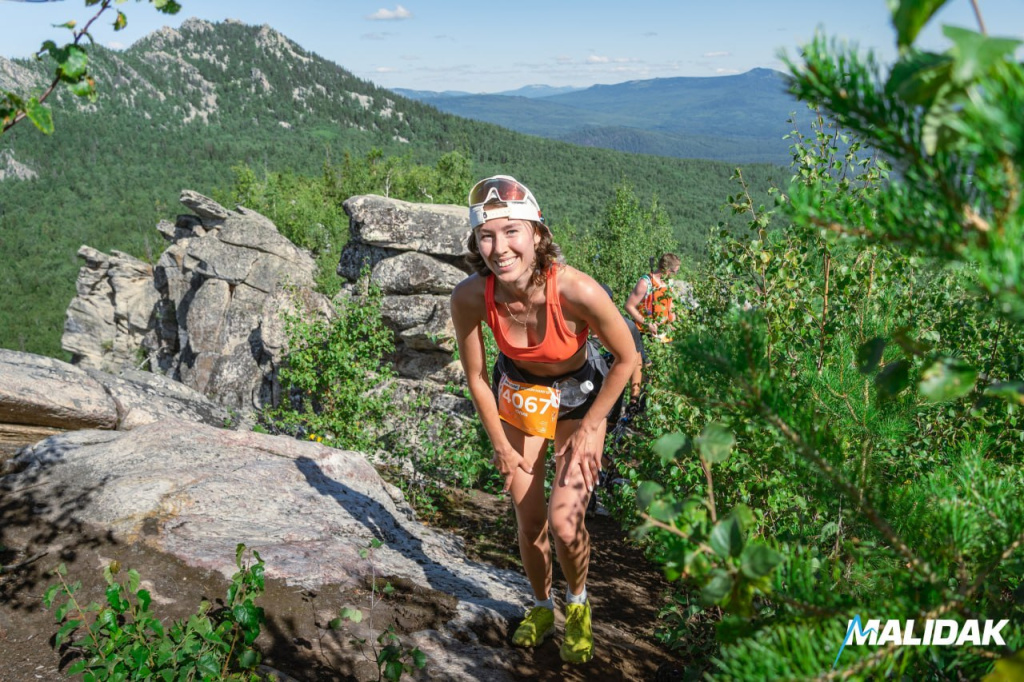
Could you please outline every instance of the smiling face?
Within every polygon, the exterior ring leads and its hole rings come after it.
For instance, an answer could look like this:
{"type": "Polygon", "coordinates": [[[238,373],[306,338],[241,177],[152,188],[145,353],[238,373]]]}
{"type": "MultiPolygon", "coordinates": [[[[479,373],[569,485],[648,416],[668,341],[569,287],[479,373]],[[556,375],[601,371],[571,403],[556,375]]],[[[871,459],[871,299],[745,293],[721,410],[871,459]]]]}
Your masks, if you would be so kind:
{"type": "Polygon", "coordinates": [[[536,249],[541,239],[540,235],[529,221],[498,218],[486,222],[475,229],[476,240],[479,253],[493,274],[502,282],[523,290],[527,288],[534,270],[536,259],[536,249]]]}

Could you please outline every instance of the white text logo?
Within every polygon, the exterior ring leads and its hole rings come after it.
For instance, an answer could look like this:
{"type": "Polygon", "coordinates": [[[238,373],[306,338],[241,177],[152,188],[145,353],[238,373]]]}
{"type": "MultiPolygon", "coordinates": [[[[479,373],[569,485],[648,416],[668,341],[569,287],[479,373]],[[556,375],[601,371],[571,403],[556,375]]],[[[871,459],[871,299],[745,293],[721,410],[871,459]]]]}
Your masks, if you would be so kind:
{"type": "Polygon", "coordinates": [[[1008,623],[1008,620],[991,621],[967,620],[962,624],[954,620],[936,619],[924,620],[923,631],[918,629],[919,634],[915,634],[915,621],[886,620],[883,627],[881,619],[868,620],[862,624],[859,614],[849,621],[847,632],[833,665],[834,669],[846,644],[878,646],[892,645],[909,646],[960,646],[964,645],[987,646],[992,644],[1006,646],[1000,632],[1008,623]]]}

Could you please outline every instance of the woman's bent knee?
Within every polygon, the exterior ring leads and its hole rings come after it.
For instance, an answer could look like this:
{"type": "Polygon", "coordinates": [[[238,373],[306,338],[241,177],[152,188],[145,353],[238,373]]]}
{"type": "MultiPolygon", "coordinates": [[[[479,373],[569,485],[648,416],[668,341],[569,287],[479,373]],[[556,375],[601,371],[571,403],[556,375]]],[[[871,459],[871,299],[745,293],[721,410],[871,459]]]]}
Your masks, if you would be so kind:
{"type": "Polygon", "coordinates": [[[554,536],[562,545],[571,546],[585,540],[588,536],[584,521],[584,515],[581,514],[559,519],[552,519],[550,525],[554,536]]]}

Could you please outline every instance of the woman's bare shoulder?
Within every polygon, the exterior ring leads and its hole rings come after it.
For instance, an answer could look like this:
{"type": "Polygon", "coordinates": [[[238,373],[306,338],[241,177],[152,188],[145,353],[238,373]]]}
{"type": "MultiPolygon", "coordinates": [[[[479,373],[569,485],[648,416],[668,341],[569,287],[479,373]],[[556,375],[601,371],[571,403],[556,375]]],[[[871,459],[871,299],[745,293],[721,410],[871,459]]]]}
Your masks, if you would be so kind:
{"type": "Polygon", "coordinates": [[[561,295],[570,300],[574,301],[585,302],[591,297],[598,295],[605,296],[599,284],[589,275],[569,265],[563,265],[558,273],[558,288],[561,295]]]}
{"type": "Polygon", "coordinates": [[[483,310],[485,306],[485,291],[486,279],[475,272],[462,280],[453,290],[451,296],[451,304],[453,308],[457,307],[466,310],[483,310]]]}

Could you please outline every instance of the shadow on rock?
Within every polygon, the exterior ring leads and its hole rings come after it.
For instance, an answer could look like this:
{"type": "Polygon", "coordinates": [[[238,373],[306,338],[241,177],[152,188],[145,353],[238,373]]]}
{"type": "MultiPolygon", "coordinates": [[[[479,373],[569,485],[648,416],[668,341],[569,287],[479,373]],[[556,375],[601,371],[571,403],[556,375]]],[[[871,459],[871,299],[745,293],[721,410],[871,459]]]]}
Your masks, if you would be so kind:
{"type": "Polygon", "coordinates": [[[91,500],[108,482],[109,477],[102,477],[92,485],[71,491],[65,486],[43,488],[45,475],[49,469],[57,464],[75,446],[60,438],[47,440],[44,445],[23,453],[11,462],[14,472],[0,479],[0,553],[0,564],[7,567],[0,576],[0,598],[16,610],[39,608],[38,595],[45,586],[40,584],[40,564],[50,568],[62,562],[73,562],[82,549],[117,544],[111,533],[96,529],[79,520],[78,514],[89,505],[91,500]],[[38,517],[48,517],[50,522],[44,525],[38,523],[38,517]]]}
{"type": "Polygon", "coordinates": [[[320,494],[333,499],[353,518],[360,520],[371,533],[388,548],[424,567],[424,572],[429,585],[434,589],[463,598],[470,597],[487,597],[486,591],[479,586],[460,577],[435,561],[424,552],[421,540],[399,524],[390,511],[377,501],[327,476],[315,461],[306,457],[299,457],[295,461],[298,468],[312,487],[320,494]]]}

